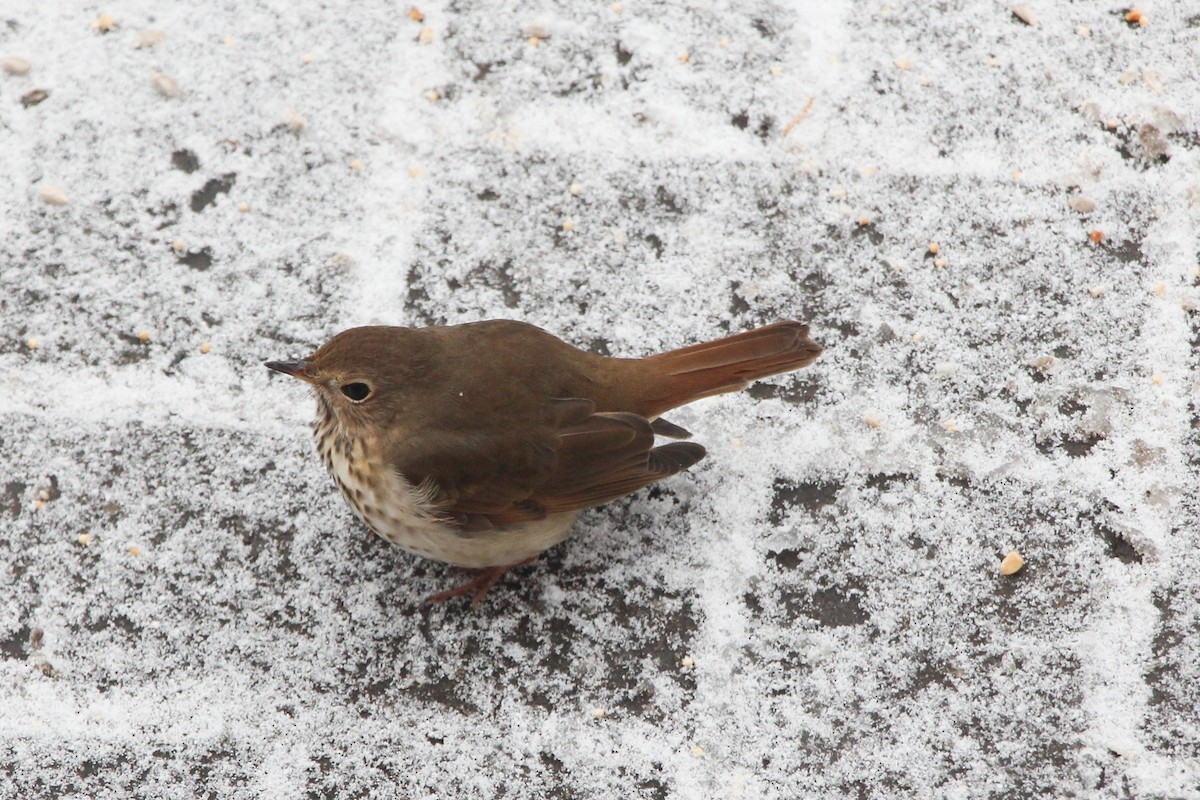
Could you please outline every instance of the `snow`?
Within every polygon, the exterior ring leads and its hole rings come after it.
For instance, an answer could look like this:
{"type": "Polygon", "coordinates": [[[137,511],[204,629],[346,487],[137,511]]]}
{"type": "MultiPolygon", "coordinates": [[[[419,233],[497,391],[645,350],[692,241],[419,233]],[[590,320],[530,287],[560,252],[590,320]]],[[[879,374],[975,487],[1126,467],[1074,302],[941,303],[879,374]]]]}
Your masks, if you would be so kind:
{"type": "Polygon", "coordinates": [[[1200,86],[1195,79],[1200,18],[1183,3],[1146,4],[1141,27],[1114,4],[1033,2],[1034,27],[1002,3],[908,4],[427,3],[415,21],[403,3],[254,0],[232,4],[10,0],[0,10],[0,55],[27,58],[30,72],[0,76],[0,273],[0,797],[346,796],[576,798],[1200,797],[1200,505],[1195,487],[1200,456],[1200,86]],[[479,609],[419,602],[461,578],[450,568],[413,558],[368,535],[339,498],[310,444],[311,399],[260,362],[305,355],[335,332],[358,323],[437,324],[497,317],[522,318],[599,353],[640,356],[791,317],[809,322],[826,352],[812,368],[673,413],[710,452],[691,472],[582,516],[571,540],[506,578],[479,609]],[[999,575],[1000,558],[1015,548],[1027,561],[1016,576],[999,575]],[[155,89],[156,74],[178,82],[177,98],[155,89]]]}

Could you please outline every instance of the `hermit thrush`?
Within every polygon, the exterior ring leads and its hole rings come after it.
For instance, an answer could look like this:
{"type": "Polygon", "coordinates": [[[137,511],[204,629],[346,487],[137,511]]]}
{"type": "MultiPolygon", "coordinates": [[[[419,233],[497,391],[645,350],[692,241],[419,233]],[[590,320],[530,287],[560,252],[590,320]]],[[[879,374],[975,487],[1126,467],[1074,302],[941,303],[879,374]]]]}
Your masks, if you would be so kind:
{"type": "Polygon", "coordinates": [[[740,390],[756,379],[805,367],[822,351],[808,336],[808,326],[789,321],[642,359],[610,358],[581,351],[531,324],[499,320],[444,327],[414,328],[375,326],[344,330],[304,360],[266,363],[267,368],[299,378],[314,387],[318,405],[314,428],[319,452],[348,505],[375,533],[410,552],[477,571],[474,581],[431,598],[435,601],[471,592],[475,605],[505,570],[527,562],[565,538],[581,510],[618,498],[692,466],[706,454],[700,444],[676,442],[655,446],[655,435],[682,440],[691,434],[659,416],[666,411],[704,397],[740,390]]]}

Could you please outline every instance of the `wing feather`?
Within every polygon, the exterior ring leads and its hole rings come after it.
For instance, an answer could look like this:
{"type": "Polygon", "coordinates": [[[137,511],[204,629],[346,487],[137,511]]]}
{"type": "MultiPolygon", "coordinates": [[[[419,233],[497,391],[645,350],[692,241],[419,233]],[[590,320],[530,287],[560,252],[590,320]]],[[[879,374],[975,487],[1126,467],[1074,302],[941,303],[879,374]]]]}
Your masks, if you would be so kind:
{"type": "Polygon", "coordinates": [[[575,398],[552,398],[541,411],[540,424],[515,425],[511,431],[434,431],[407,438],[392,449],[392,463],[408,481],[436,486],[436,499],[445,517],[469,531],[499,528],[544,518],[547,514],[578,510],[613,500],[690,467],[706,454],[702,445],[677,442],[654,448],[655,430],[651,422],[638,415],[624,412],[596,413],[592,401],[575,398]]]}

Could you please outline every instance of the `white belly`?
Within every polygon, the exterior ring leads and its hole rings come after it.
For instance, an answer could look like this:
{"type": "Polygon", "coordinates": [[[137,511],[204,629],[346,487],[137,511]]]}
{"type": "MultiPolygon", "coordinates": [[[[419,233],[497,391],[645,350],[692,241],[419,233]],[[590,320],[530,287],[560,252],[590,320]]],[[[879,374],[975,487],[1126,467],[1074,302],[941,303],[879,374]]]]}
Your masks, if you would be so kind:
{"type": "Polygon", "coordinates": [[[322,455],[345,500],[365,524],[386,540],[411,553],[462,567],[477,568],[512,565],[532,558],[566,538],[579,513],[575,511],[551,515],[542,520],[492,530],[464,531],[439,517],[432,487],[414,486],[402,476],[371,457],[359,441],[342,448],[331,446],[322,451],[322,455]]]}

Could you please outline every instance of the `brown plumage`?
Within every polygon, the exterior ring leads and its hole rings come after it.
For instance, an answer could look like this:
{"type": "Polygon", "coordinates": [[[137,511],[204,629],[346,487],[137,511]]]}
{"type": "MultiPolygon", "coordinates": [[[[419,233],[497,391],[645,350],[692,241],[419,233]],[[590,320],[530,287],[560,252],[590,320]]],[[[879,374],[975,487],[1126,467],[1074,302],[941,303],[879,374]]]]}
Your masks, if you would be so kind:
{"type": "Polygon", "coordinates": [[[615,359],[584,352],[531,325],[513,321],[489,321],[449,327],[413,328],[375,326],[344,330],[303,362],[268,362],[267,367],[305,380],[316,388],[318,397],[317,446],[349,505],[378,534],[413,552],[483,572],[468,588],[480,597],[506,567],[527,561],[565,537],[579,510],[606,502],[690,467],[706,454],[700,445],[681,441],[655,446],[655,435],[684,439],[690,434],[659,415],[700,398],[742,389],[754,380],[806,366],[821,353],[800,322],[782,322],[726,338],[641,359],[615,359]]]}

